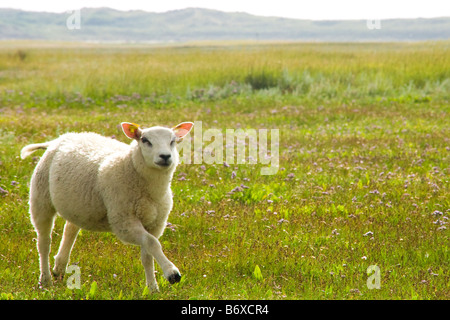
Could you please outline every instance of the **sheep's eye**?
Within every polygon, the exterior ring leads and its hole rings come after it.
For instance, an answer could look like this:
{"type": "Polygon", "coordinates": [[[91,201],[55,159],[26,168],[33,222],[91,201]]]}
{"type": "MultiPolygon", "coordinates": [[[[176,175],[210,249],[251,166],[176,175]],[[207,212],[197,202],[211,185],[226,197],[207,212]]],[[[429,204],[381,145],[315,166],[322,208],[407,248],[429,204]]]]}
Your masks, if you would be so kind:
{"type": "Polygon", "coordinates": [[[150,146],[152,146],[151,142],[146,138],[144,136],[142,139],[142,142],[148,144],[150,146]]]}
{"type": "Polygon", "coordinates": [[[170,144],[170,146],[172,146],[173,147],[175,143],[175,140],[172,140],[170,144]]]}

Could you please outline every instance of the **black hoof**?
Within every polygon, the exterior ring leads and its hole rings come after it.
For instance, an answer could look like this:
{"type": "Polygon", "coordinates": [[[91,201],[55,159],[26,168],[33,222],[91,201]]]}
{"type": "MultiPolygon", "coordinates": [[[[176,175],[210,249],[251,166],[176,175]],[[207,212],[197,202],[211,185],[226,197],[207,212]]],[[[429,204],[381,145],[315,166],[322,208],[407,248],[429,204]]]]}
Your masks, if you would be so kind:
{"type": "Polygon", "coordinates": [[[181,275],[177,272],[178,273],[173,273],[173,274],[169,276],[168,280],[170,284],[174,284],[175,283],[180,282],[181,278],[181,275]]]}

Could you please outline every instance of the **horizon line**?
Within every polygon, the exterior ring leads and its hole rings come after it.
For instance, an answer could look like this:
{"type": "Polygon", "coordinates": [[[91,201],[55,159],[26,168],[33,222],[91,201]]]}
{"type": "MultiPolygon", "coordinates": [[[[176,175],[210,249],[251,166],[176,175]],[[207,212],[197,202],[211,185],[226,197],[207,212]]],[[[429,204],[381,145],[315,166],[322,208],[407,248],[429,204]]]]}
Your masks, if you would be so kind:
{"type": "Polygon", "coordinates": [[[134,12],[138,11],[147,13],[160,14],[165,14],[171,12],[187,10],[192,9],[196,9],[208,11],[212,11],[224,13],[235,14],[246,14],[251,16],[269,18],[274,18],[292,20],[319,21],[350,21],[373,20],[404,20],[427,19],[435,19],[450,18],[450,16],[419,17],[408,17],[386,18],[321,18],[317,19],[309,18],[297,18],[277,16],[267,15],[259,15],[243,11],[226,11],[201,7],[187,7],[178,9],[174,9],[163,11],[150,11],[143,9],[132,9],[126,10],[103,6],[97,7],[89,7],[75,8],[73,9],[60,11],[34,10],[20,8],[6,7],[0,7],[0,10],[4,9],[7,10],[15,10],[27,12],[42,13],[67,14],[66,13],[76,10],[91,9],[107,9],[116,11],[121,12],[134,12]]]}

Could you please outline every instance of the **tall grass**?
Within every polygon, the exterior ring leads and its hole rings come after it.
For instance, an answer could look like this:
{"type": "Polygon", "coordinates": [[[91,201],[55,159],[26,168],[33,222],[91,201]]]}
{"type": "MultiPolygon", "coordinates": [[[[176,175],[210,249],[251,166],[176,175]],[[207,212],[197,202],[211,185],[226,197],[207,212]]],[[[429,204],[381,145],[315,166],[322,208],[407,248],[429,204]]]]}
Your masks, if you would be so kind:
{"type": "MultiPolygon", "coordinates": [[[[249,85],[253,91],[272,89],[279,89],[281,94],[297,97],[323,98],[327,99],[339,96],[343,93],[349,98],[410,96],[414,95],[447,98],[450,91],[449,75],[450,65],[448,42],[435,43],[399,44],[392,43],[378,44],[318,44],[244,45],[237,47],[201,47],[197,46],[179,47],[99,47],[39,49],[25,46],[20,50],[5,48],[0,50],[0,90],[11,90],[44,99],[72,97],[76,95],[103,99],[117,95],[130,95],[134,93],[147,97],[169,97],[173,99],[196,98],[191,93],[196,90],[206,90],[222,91],[221,95],[216,96],[210,91],[209,99],[224,98],[222,89],[230,84],[249,85]],[[16,52],[22,52],[26,59],[22,59],[16,52]]],[[[234,94],[243,92],[247,95],[247,90],[240,90],[234,94]]]]}

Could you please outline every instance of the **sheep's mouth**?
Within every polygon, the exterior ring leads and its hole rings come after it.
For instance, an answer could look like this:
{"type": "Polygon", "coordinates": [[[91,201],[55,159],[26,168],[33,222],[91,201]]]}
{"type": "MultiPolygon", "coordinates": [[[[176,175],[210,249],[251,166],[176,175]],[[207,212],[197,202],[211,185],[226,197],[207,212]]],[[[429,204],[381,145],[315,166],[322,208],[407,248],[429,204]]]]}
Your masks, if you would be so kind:
{"type": "Polygon", "coordinates": [[[160,162],[156,162],[157,165],[163,167],[169,167],[172,163],[173,162],[161,161],[160,162]]]}

